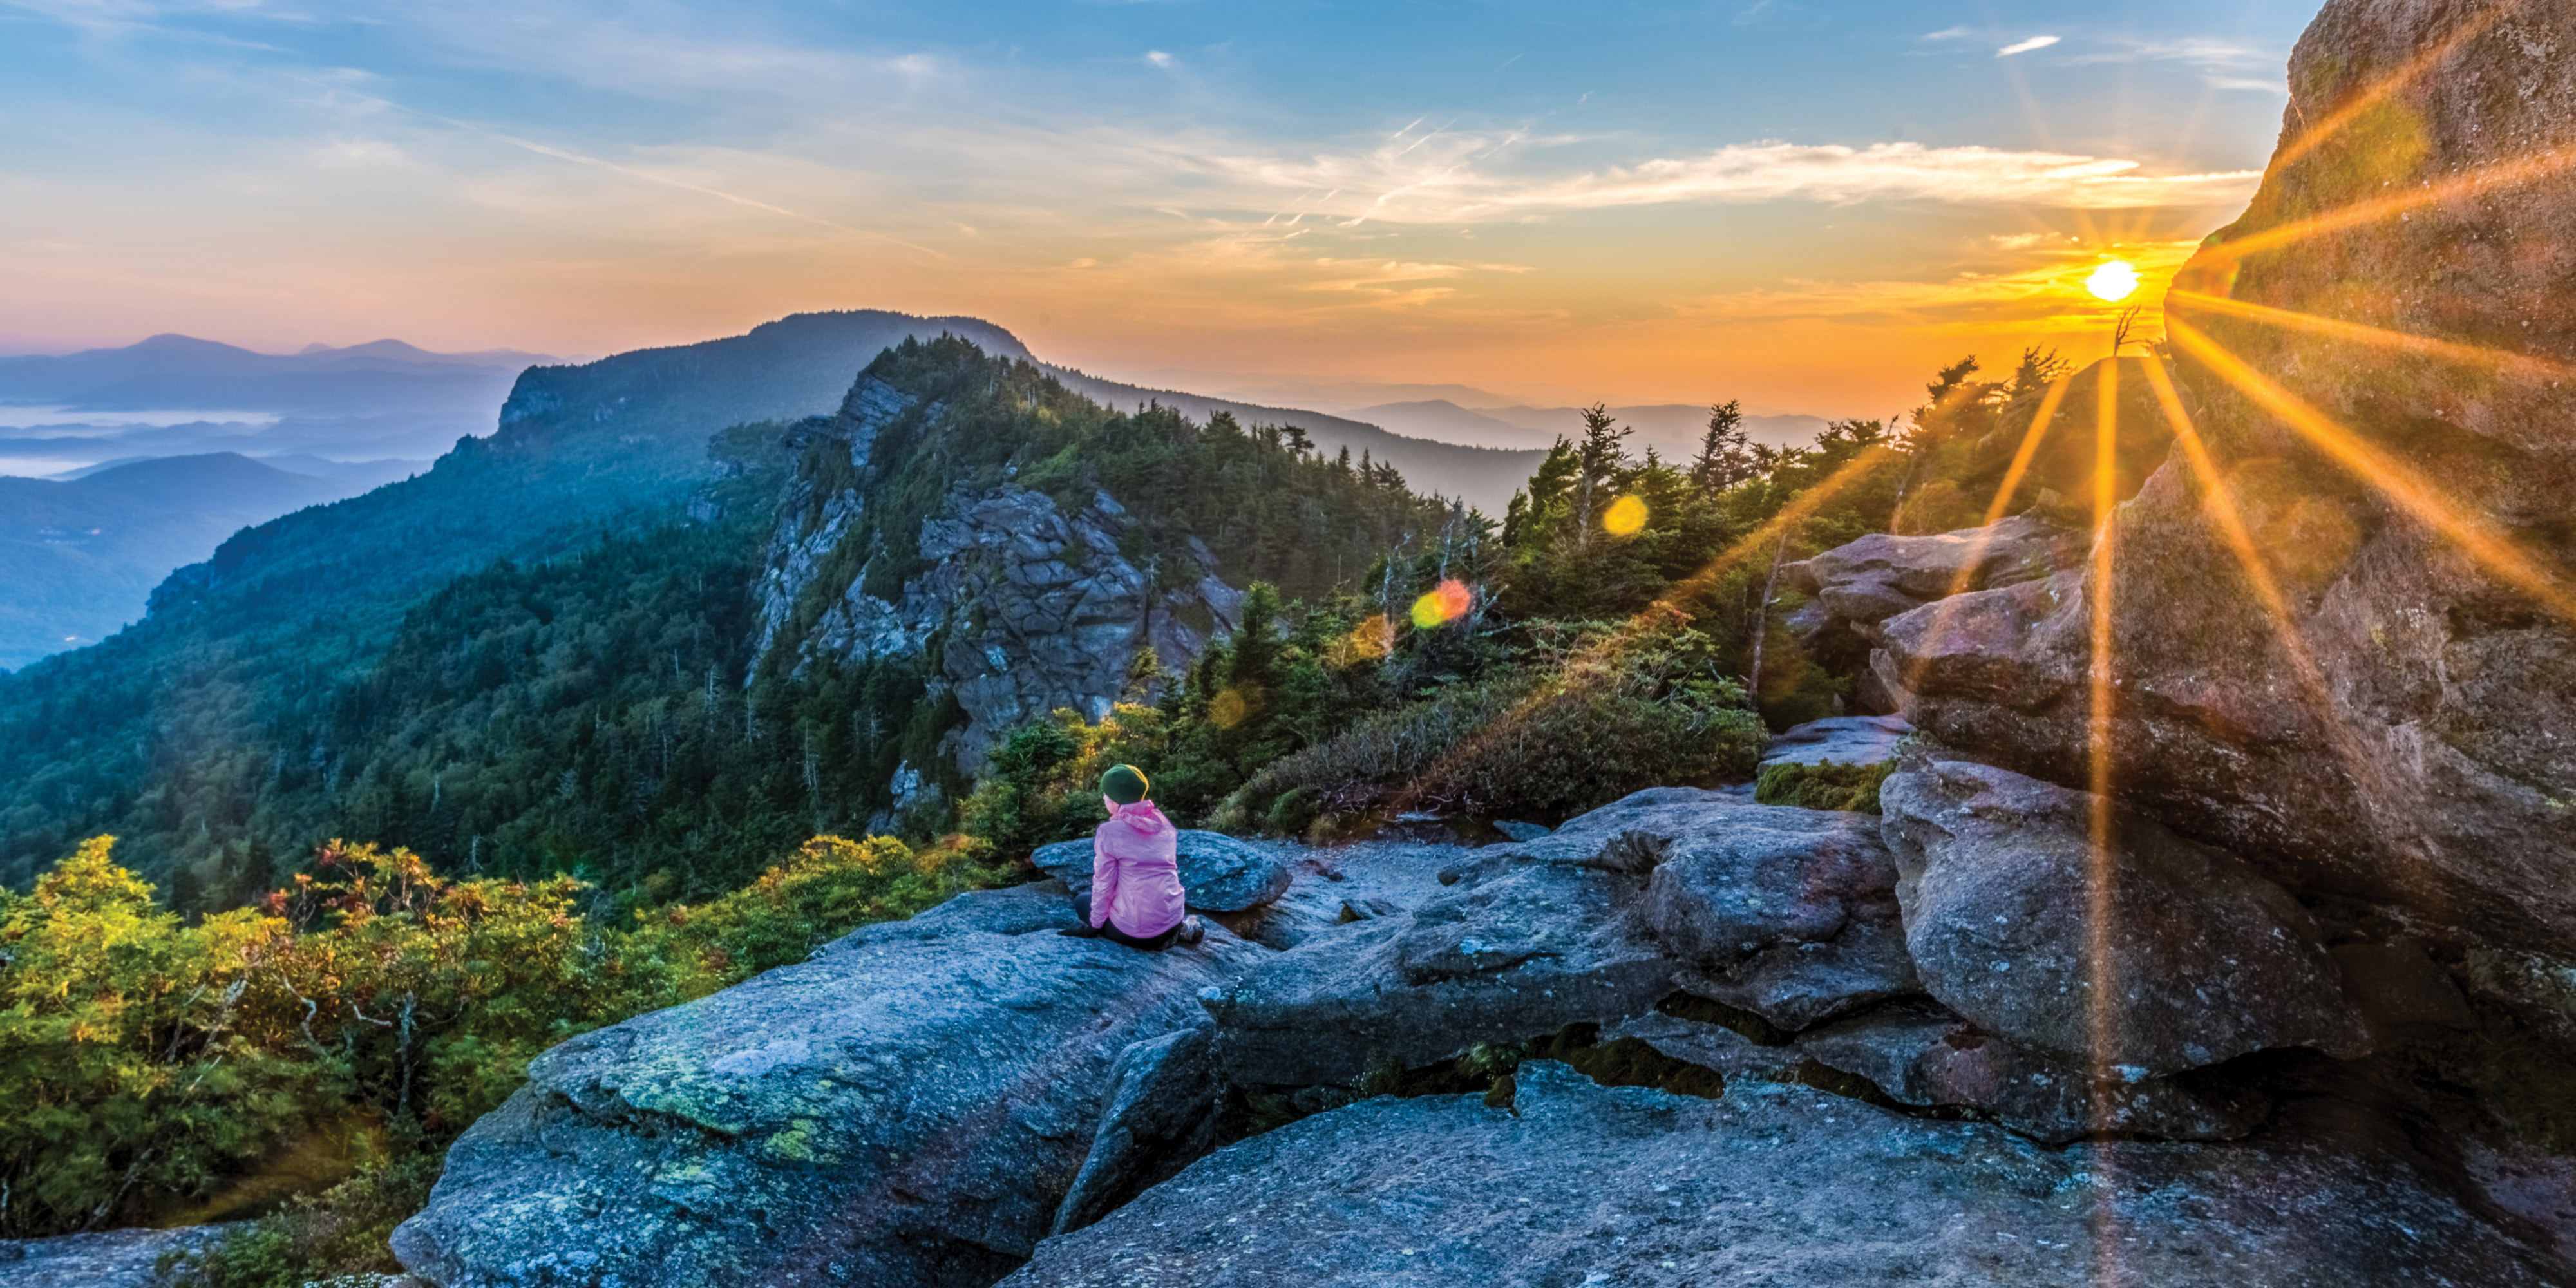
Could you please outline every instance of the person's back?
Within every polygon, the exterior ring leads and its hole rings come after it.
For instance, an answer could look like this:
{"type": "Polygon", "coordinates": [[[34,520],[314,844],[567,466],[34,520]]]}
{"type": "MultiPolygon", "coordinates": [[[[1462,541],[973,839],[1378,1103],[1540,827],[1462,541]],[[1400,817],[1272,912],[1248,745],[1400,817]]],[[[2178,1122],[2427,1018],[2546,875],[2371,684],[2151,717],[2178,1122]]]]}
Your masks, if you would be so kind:
{"type": "Polygon", "coordinates": [[[1102,776],[1103,798],[1111,816],[1095,829],[1093,879],[1086,928],[1064,933],[1105,937],[1133,947],[1159,949],[1176,941],[1195,942],[1186,912],[1186,894],[1177,868],[1177,831],[1147,796],[1148,783],[1141,771],[1121,764],[1102,776]]]}

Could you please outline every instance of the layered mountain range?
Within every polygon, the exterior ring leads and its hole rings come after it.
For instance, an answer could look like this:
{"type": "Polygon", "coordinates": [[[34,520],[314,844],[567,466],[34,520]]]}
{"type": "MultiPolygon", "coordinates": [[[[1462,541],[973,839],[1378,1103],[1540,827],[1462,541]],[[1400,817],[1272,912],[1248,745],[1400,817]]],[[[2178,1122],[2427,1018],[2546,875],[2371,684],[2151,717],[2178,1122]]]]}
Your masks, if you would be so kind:
{"type": "Polygon", "coordinates": [[[1149,640],[1178,664],[1223,621],[1228,600],[1257,575],[1317,590],[1445,511],[1404,484],[1496,502],[1537,456],[1416,441],[1333,417],[1135,389],[1039,366],[1009,333],[972,319],[861,313],[801,315],[729,339],[521,373],[488,436],[466,438],[419,476],[245,528],[157,586],[144,619],[110,639],[0,678],[0,789],[9,801],[0,869],[22,880],[79,836],[114,830],[143,868],[195,890],[263,880],[266,859],[345,831],[404,840],[446,860],[543,868],[565,857],[551,846],[631,842],[633,792],[673,796],[664,845],[708,862],[711,883],[755,852],[794,842],[784,829],[900,805],[924,783],[959,788],[994,732],[1060,704],[1088,708],[1117,693],[1129,653],[1149,640]],[[1104,492],[1098,462],[1072,458],[1013,481],[1041,461],[1013,456],[1046,435],[991,399],[982,363],[1082,437],[1047,449],[1171,463],[1211,431],[1220,450],[1293,472],[1270,497],[1242,493],[1244,475],[1131,479],[1104,492]],[[609,720],[647,696],[699,710],[706,755],[675,769],[665,732],[651,773],[638,771],[627,734],[557,748],[572,725],[555,718],[496,724],[498,692],[557,707],[575,700],[558,671],[609,720]],[[1048,571],[1074,603],[1110,585],[1155,586],[1157,626],[1114,649],[1089,641],[1055,671],[1030,659],[1066,647],[1065,621],[1124,619],[1115,602],[1075,610],[1024,590],[1030,569],[1048,571]],[[650,672],[575,659],[632,600],[614,576],[687,587],[632,630],[684,630],[650,672]],[[988,576],[989,596],[912,579],[1009,547],[1022,571],[988,576]],[[891,347],[946,336],[957,345],[904,366],[913,384],[852,381],[891,347]],[[855,687],[873,694],[869,715],[804,724],[795,701],[844,702],[855,687]],[[541,790],[512,768],[531,755],[566,768],[576,786],[541,790]],[[882,462],[869,453],[896,421],[913,437],[882,462]],[[457,688],[458,648],[494,679],[457,688]],[[867,552],[892,543],[909,563],[899,578],[867,552]],[[792,658],[769,685],[754,682],[772,655],[792,658]],[[899,476],[909,488],[890,513],[880,492],[899,476]],[[1305,509],[1243,526],[1272,503],[1305,509]],[[721,778],[750,798],[707,792],[721,778]]]}

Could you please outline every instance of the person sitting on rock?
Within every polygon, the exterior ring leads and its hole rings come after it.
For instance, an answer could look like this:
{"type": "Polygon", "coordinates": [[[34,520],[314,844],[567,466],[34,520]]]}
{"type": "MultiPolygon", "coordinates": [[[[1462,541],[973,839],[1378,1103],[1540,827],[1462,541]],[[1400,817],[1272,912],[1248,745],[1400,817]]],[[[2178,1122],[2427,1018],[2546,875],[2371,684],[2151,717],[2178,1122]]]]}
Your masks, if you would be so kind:
{"type": "Polygon", "coordinates": [[[1110,817],[1095,829],[1093,879],[1084,926],[1060,932],[1067,937],[1102,938],[1133,948],[1158,952],[1177,943],[1196,944],[1204,934],[1198,918],[1186,914],[1186,894],[1177,867],[1177,831],[1148,797],[1149,783],[1143,771],[1123,763],[1104,772],[1100,786],[1110,817]]]}

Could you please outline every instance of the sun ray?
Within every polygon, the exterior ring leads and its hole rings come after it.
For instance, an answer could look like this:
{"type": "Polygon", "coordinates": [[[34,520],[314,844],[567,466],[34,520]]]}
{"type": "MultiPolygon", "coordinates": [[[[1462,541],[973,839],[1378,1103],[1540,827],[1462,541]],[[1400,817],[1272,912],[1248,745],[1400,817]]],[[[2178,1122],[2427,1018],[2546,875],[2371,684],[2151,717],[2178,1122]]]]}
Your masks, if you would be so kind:
{"type": "Polygon", "coordinates": [[[2576,148],[2499,164],[2437,183],[2429,182],[2404,192],[2357,202],[2279,224],[2243,237],[2207,246],[2202,253],[2218,261],[2238,261],[2306,239],[2393,217],[2425,207],[2499,188],[2523,184],[2576,166],[2576,148]]]}
{"type": "Polygon", "coordinates": [[[2420,522],[2453,541],[2491,574],[2528,593],[2559,617],[2576,624],[2576,592],[2563,574],[2554,573],[2448,501],[2394,459],[2359,438],[2179,318],[2169,318],[2167,331],[2177,345],[2420,522]]]}
{"type": "Polygon", "coordinates": [[[2149,356],[2144,372],[2204,497],[2204,512],[2242,569],[2258,603],[2273,626],[2298,688],[2314,713],[2332,752],[2356,781],[2355,801],[2369,818],[2373,831],[2385,839],[2404,828],[2393,828],[2384,806],[2399,798],[2374,760],[2338,711],[2328,679],[2313,654],[2287,600],[2251,532],[2215,460],[2183,404],[2178,389],[2160,357],[2149,356]]]}
{"type": "Polygon", "coordinates": [[[2457,31],[2378,80],[2279,150],[2269,167],[2275,174],[2348,128],[2358,118],[2397,91],[2411,85],[2433,66],[2448,59],[2464,44],[2487,31],[2519,4],[2519,0],[2504,0],[2463,24],[2457,31]]]}
{"type": "Polygon", "coordinates": [[[1905,688],[1913,689],[1947,631],[1960,596],[1967,591],[1993,539],[1993,528],[2003,517],[2069,391],[2073,376],[2060,376],[2049,384],[1988,508],[1965,560],[1954,574],[1945,595],[1938,601],[1923,643],[1905,677],[1905,688]]]}
{"type": "Polygon", "coordinates": [[[2492,367],[2532,379],[2576,380],[2575,366],[2482,346],[2465,344],[2245,302],[2177,287],[2168,293],[2168,309],[2178,302],[2189,311],[2204,311],[2351,342],[2465,364],[2492,367]]]}
{"type": "MultiPolygon", "coordinates": [[[[2093,476],[2094,539],[2088,593],[2091,620],[2088,725],[2089,844],[2088,900],[2090,1023],[2094,1055],[2093,1113],[2097,1132],[2113,1130],[2111,1085],[2128,1081],[2113,1064],[2117,1033],[2113,1011],[2123,993],[2111,959],[2117,940],[2113,924],[2114,843],[2112,726],[2115,692],[2112,639],[2116,560],[2115,511],[2118,502],[2116,466],[2119,365],[2116,359],[2101,365],[2097,386],[2096,457],[2093,476]]],[[[2107,1156],[2096,1179],[2096,1255],[2100,1258],[2103,1283],[2117,1283],[2118,1229],[2107,1156]]]]}

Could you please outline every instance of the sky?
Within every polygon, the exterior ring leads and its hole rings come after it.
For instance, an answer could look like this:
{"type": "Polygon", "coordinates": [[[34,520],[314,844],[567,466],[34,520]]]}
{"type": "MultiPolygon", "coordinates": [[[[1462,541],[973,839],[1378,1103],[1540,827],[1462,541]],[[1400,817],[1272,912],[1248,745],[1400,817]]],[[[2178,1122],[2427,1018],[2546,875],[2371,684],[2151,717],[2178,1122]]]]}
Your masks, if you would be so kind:
{"type": "Polygon", "coordinates": [[[2075,5],[1797,0],[1608,3],[1079,0],[694,4],[603,0],[0,0],[0,352],[61,352],[174,331],[275,351],[396,336],[428,348],[595,354],[723,336],[790,312],[851,307],[979,316],[1009,328],[1051,362],[1209,392],[1453,382],[1539,403],[1744,401],[1754,411],[1881,416],[1918,402],[1932,370],[1966,353],[2002,369],[2029,343],[2097,357],[2118,311],[2080,289],[2105,258],[2138,263],[2149,284],[2240,210],[2279,131],[2284,61],[2315,4],[2201,0],[2075,5]]]}

